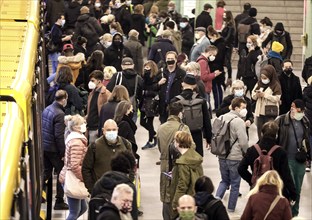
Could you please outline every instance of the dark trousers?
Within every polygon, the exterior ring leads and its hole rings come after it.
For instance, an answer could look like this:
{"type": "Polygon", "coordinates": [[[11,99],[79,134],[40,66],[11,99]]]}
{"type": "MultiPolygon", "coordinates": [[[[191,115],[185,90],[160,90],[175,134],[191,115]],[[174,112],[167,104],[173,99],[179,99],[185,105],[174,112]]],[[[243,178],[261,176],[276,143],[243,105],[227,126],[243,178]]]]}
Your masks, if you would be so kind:
{"type": "Polygon", "coordinates": [[[202,131],[194,131],[192,132],[191,133],[192,137],[194,142],[196,146],[196,149],[195,149],[197,153],[199,153],[202,157],[203,155],[203,140],[202,131]]]}
{"type": "Polygon", "coordinates": [[[144,127],[147,131],[148,129],[149,135],[149,142],[152,142],[154,137],[156,133],[154,129],[153,123],[154,117],[147,117],[145,113],[145,112],[142,111],[141,113],[140,120],[140,125],[144,127]]]}
{"type": "Polygon", "coordinates": [[[232,77],[232,71],[231,62],[232,54],[233,46],[229,46],[231,47],[226,47],[225,54],[225,65],[227,69],[228,73],[228,74],[230,77],[231,79],[232,77]]]}
{"type": "Polygon", "coordinates": [[[216,82],[213,81],[212,84],[212,88],[214,99],[214,104],[215,110],[218,109],[222,102],[223,98],[223,94],[222,85],[220,83],[216,82]]]}
{"type": "Polygon", "coordinates": [[[254,78],[243,78],[242,80],[246,86],[246,94],[245,92],[246,96],[249,90],[250,93],[250,97],[251,97],[252,91],[258,80],[256,77],[254,78]]]}
{"type": "Polygon", "coordinates": [[[166,122],[168,118],[168,111],[166,110],[167,106],[167,104],[165,104],[164,108],[165,110],[164,111],[160,113],[159,119],[161,123],[162,124],[166,122]]]}
{"type": "Polygon", "coordinates": [[[50,152],[44,151],[44,185],[48,179],[52,177],[53,167],[57,175],[57,193],[55,199],[56,197],[56,203],[60,203],[64,201],[63,199],[64,195],[63,187],[61,185],[59,181],[59,175],[64,165],[64,163],[60,155],[56,152],[50,152]]]}

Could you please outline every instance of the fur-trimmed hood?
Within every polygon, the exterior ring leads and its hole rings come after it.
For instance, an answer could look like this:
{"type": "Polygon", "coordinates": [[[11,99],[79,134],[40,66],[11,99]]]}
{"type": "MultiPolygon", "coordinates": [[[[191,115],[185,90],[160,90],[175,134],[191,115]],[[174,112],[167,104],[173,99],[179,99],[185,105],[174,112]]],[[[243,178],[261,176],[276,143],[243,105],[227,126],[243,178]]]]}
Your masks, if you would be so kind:
{"type": "Polygon", "coordinates": [[[82,53],[77,53],[76,55],[67,57],[65,56],[59,56],[58,58],[58,62],[62,64],[74,63],[78,63],[84,61],[85,61],[85,55],[82,53]]]}

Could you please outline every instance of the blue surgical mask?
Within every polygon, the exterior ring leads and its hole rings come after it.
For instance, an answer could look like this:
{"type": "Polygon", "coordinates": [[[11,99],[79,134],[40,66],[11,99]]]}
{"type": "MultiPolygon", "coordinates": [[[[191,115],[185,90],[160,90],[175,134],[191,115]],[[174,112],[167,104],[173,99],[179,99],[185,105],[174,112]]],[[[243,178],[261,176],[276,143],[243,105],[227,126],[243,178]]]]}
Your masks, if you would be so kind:
{"type": "Polygon", "coordinates": [[[188,23],[182,22],[179,24],[180,28],[184,29],[182,28],[184,28],[188,25],[186,24],[188,23]]]}
{"type": "Polygon", "coordinates": [[[244,89],[236,89],[238,90],[234,90],[234,96],[238,97],[242,97],[244,94],[244,89]]]}
{"type": "Polygon", "coordinates": [[[105,136],[105,137],[109,142],[113,142],[116,141],[118,134],[118,132],[116,131],[106,131],[105,136]]]}

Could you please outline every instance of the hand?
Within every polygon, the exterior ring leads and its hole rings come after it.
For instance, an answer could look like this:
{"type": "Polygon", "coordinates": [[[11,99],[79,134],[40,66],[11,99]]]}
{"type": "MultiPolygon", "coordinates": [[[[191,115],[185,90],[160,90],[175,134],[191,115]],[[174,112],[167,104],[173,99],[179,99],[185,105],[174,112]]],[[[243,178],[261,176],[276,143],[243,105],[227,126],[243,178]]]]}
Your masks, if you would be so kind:
{"type": "Polygon", "coordinates": [[[228,78],[226,83],[226,87],[233,85],[232,84],[232,79],[230,78],[228,78]]]}
{"type": "Polygon", "coordinates": [[[264,93],[260,91],[256,91],[256,95],[259,99],[260,98],[264,97],[264,93]]]}
{"type": "Polygon", "coordinates": [[[72,35],[68,35],[63,38],[62,37],[62,41],[67,41],[71,40],[72,35]]]}
{"type": "Polygon", "coordinates": [[[166,78],[162,78],[158,83],[158,85],[162,85],[166,83],[166,78]]]}
{"type": "Polygon", "coordinates": [[[206,149],[209,150],[211,149],[211,147],[209,143],[207,141],[206,144],[206,149]]]}
{"type": "Polygon", "coordinates": [[[245,126],[248,127],[251,125],[251,121],[250,120],[246,120],[245,122],[245,126]]]}
{"type": "Polygon", "coordinates": [[[216,77],[222,73],[221,71],[217,70],[214,71],[216,77]]]}

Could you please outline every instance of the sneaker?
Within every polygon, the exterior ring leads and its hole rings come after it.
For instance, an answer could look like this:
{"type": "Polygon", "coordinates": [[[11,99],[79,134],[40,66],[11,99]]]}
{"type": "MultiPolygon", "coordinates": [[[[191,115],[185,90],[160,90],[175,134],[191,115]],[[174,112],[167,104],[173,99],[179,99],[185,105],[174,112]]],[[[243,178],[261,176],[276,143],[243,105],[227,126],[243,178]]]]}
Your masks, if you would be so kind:
{"type": "Polygon", "coordinates": [[[54,208],[54,210],[68,210],[69,208],[68,204],[64,203],[66,202],[62,202],[60,203],[55,203],[54,208]]]}
{"type": "Polygon", "coordinates": [[[139,210],[138,211],[138,216],[142,216],[143,214],[143,212],[139,210]]]}
{"type": "Polygon", "coordinates": [[[310,167],[306,167],[305,171],[307,172],[311,172],[311,168],[310,167]]]}
{"type": "Polygon", "coordinates": [[[151,148],[155,147],[154,146],[152,143],[148,142],[141,148],[143,150],[151,148]]]}

